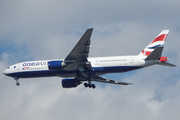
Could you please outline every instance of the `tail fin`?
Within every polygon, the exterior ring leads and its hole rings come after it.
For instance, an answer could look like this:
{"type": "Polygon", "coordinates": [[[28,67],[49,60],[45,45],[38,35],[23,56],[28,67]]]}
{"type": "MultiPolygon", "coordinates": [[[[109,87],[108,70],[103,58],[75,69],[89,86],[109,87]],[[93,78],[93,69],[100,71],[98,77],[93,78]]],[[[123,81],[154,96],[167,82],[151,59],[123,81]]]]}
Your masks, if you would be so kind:
{"type": "Polygon", "coordinates": [[[163,30],[148,46],[137,56],[139,56],[146,60],[159,60],[159,63],[157,64],[161,65],[173,67],[177,66],[170,63],[166,62],[168,61],[168,57],[163,57],[161,56],[163,49],[166,38],[169,32],[169,30],[163,30]]]}
{"type": "Polygon", "coordinates": [[[159,46],[153,50],[145,59],[146,60],[156,60],[156,59],[160,60],[163,49],[163,46],[160,46],[159,48],[159,46]]]}
{"type": "Polygon", "coordinates": [[[143,57],[141,58],[149,60],[152,59],[159,59],[161,56],[163,48],[163,46],[165,42],[167,36],[169,32],[169,30],[163,30],[149,45],[137,56],[143,57]],[[152,53],[154,54],[151,54],[152,53]]]}

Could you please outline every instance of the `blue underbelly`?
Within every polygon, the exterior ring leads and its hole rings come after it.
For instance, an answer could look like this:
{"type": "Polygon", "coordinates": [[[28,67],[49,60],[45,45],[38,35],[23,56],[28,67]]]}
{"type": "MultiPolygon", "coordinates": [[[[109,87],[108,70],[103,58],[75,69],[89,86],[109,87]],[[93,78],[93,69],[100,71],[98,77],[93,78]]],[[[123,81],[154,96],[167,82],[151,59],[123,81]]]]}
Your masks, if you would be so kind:
{"type": "MultiPolygon", "coordinates": [[[[9,74],[7,75],[13,77],[26,78],[41,77],[50,77],[54,76],[67,77],[76,77],[76,75],[79,71],[78,70],[74,71],[70,71],[58,70],[44,70],[40,71],[28,71],[20,72],[9,74]]],[[[133,70],[142,68],[143,67],[131,66],[116,66],[114,67],[93,67],[94,71],[96,75],[102,74],[115,73],[125,72],[133,70]]]]}
{"type": "Polygon", "coordinates": [[[96,73],[118,73],[130,71],[142,68],[143,67],[135,66],[114,66],[112,67],[95,67],[93,68],[96,73]]]}

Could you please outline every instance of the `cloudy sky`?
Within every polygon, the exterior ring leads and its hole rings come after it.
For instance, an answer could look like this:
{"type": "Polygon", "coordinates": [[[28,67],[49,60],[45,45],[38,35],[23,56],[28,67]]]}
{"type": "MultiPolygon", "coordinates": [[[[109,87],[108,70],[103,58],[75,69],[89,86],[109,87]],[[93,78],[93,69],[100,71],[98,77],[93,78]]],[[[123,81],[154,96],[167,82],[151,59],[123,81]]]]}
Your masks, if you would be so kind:
{"type": "Polygon", "coordinates": [[[19,0],[0,0],[0,73],[9,66],[18,62],[30,60],[43,60],[59,58],[65,58],[85,31],[89,28],[94,28],[91,39],[92,41],[90,53],[90,57],[117,55],[137,55],[143,49],[164,29],[169,29],[170,31],[166,41],[163,56],[168,56],[170,62],[178,66],[174,68],[157,65],[127,73],[105,75],[105,76],[122,81],[134,83],[132,86],[121,86],[95,83],[97,87],[96,89],[88,89],[81,85],[74,89],[62,89],[61,84],[62,78],[55,77],[49,78],[20,79],[21,86],[17,87],[13,79],[2,74],[0,74],[0,120],[41,120],[39,119],[47,120],[69,120],[73,119],[82,120],[112,120],[116,119],[135,120],[167,120],[171,119],[176,120],[180,120],[180,92],[180,77],[179,73],[180,69],[179,65],[180,55],[179,39],[180,37],[180,10],[179,6],[180,2],[176,0],[149,0],[145,1],[137,0],[75,0],[19,0]]]}

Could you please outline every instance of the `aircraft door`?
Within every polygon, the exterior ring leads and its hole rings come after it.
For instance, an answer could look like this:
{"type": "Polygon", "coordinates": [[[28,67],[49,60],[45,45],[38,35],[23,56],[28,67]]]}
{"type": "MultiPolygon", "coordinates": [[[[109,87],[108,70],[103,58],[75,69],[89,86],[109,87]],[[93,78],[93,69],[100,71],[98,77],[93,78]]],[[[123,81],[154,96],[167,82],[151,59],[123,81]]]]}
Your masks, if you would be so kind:
{"type": "Polygon", "coordinates": [[[133,63],[134,59],[133,61],[133,57],[130,57],[129,59],[129,63],[133,63]]]}
{"type": "Polygon", "coordinates": [[[98,65],[98,59],[95,59],[94,62],[95,65],[98,65]]]}

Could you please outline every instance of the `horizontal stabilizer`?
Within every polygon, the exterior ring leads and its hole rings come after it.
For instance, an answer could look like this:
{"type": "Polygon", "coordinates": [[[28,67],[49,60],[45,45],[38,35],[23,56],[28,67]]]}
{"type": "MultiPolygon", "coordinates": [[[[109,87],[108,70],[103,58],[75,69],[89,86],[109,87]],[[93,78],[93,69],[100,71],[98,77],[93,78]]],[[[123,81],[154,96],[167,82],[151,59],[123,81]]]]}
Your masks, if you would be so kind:
{"type": "Polygon", "coordinates": [[[163,49],[163,46],[159,46],[161,47],[157,47],[153,52],[151,52],[149,56],[147,56],[145,60],[151,60],[160,59],[163,49]]]}
{"type": "Polygon", "coordinates": [[[166,62],[161,62],[157,64],[167,66],[173,67],[175,67],[177,66],[170,63],[166,62]]]}

